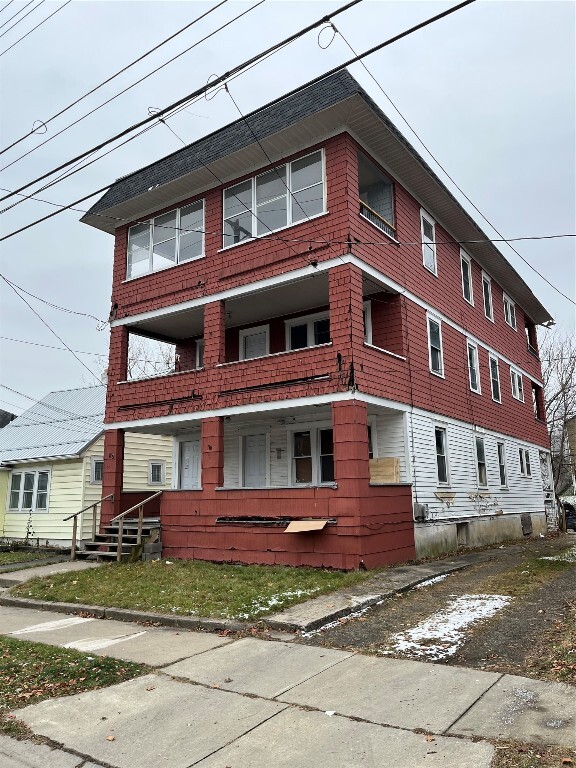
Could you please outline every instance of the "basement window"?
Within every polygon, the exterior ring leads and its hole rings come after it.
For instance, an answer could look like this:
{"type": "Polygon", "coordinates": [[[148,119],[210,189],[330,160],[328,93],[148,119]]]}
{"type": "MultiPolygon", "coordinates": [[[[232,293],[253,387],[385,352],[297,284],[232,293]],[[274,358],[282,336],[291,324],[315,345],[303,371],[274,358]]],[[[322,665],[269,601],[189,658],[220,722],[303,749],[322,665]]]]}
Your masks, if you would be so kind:
{"type": "Polygon", "coordinates": [[[358,154],[359,193],[360,201],[360,214],[381,230],[391,237],[395,238],[393,184],[379,169],[379,168],[362,154],[358,154]]]}

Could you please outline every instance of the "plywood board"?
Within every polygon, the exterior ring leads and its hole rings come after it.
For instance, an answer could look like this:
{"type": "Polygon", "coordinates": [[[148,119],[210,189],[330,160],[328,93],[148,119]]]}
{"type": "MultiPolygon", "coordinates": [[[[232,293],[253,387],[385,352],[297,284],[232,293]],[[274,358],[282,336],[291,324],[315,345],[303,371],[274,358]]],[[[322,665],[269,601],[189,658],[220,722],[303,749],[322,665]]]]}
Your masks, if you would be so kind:
{"type": "Polygon", "coordinates": [[[395,457],[382,458],[372,459],[369,461],[370,473],[370,482],[383,484],[390,483],[400,483],[400,459],[395,457]]]}
{"type": "Polygon", "coordinates": [[[325,527],[328,521],[326,520],[310,520],[306,521],[292,521],[283,532],[288,533],[305,532],[321,530],[325,527]]]}

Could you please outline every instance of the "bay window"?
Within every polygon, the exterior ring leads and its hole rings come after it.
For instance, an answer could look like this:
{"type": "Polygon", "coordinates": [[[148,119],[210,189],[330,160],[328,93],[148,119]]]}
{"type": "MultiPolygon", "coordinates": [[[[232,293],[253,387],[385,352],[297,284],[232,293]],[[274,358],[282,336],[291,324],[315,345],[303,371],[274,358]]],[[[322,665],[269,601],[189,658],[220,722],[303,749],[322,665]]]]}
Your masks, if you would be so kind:
{"type": "Polygon", "coordinates": [[[223,213],[223,247],[239,243],[246,239],[262,236],[325,212],[324,173],[323,152],[319,150],[309,155],[279,166],[229,188],[224,191],[223,213]]]}

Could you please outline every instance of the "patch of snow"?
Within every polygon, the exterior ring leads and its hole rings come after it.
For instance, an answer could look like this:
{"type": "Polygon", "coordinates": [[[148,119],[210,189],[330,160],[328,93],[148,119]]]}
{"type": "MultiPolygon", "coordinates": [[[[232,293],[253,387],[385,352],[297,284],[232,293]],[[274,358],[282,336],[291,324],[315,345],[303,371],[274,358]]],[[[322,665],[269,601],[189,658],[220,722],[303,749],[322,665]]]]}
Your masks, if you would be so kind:
{"type": "Polygon", "coordinates": [[[448,574],[441,574],[441,575],[434,577],[415,585],[415,589],[420,589],[442,581],[447,578],[448,574]]]}
{"type": "Polygon", "coordinates": [[[538,559],[542,560],[560,561],[567,562],[576,562],[576,546],[571,548],[557,555],[553,556],[543,556],[538,559]]]}
{"type": "Polygon", "coordinates": [[[342,625],[352,619],[359,618],[375,605],[380,605],[385,601],[381,600],[373,604],[368,605],[357,611],[352,612],[341,618],[327,623],[318,628],[309,632],[302,632],[300,636],[303,638],[309,638],[327,630],[329,630],[342,625]]]}
{"type": "Polygon", "coordinates": [[[257,600],[252,601],[250,605],[246,606],[244,611],[229,617],[236,619],[249,619],[262,614],[268,613],[272,607],[283,607],[287,598],[307,596],[319,591],[319,587],[308,590],[296,590],[279,593],[270,597],[266,600],[261,601],[257,600]]]}
{"type": "Polygon", "coordinates": [[[465,594],[455,599],[444,609],[431,616],[417,626],[392,636],[388,649],[379,650],[380,654],[399,653],[411,657],[438,660],[454,655],[465,640],[465,631],[477,622],[492,616],[507,605],[511,601],[510,597],[498,595],[469,595],[465,594]]]}

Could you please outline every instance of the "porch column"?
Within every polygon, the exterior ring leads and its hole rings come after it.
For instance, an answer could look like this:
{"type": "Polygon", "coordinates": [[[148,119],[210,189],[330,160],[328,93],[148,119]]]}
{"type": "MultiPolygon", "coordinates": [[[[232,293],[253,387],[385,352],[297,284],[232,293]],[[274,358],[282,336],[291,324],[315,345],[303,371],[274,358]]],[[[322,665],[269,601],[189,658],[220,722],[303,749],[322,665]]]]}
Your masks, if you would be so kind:
{"type": "Polygon", "coordinates": [[[353,500],[365,495],[369,480],[369,455],[367,409],[367,404],[354,400],[332,402],[335,480],[338,485],[339,496],[353,500]]]}
{"type": "Polygon", "coordinates": [[[204,337],[205,341],[204,356],[204,366],[208,368],[216,365],[225,361],[225,301],[216,301],[206,305],[204,311],[204,337]]]}
{"type": "Polygon", "coordinates": [[[125,434],[123,429],[112,430],[105,430],[104,445],[104,462],[102,488],[102,498],[113,493],[114,499],[103,502],[101,506],[101,513],[100,526],[107,525],[111,519],[121,513],[120,505],[123,482],[124,452],[125,434]]]}
{"type": "Polygon", "coordinates": [[[107,375],[107,379],[113,387],[119,381],[126,381],[128,373],[128,358],[129,332],[126,326],[111,327],[110,340],[109,357],[107,375]]]}
{"type": "Polygon", "coordinates": [[[202,459],[201,460],[201,484],[204,490],[208,487],[222,487],[224,482],[224,421],[223,417],[210,417],[202,419],[201,436],[202,459]]]}
{"type": "Polygon", "coordinates": [[[350,386],[355,382],[354,358],[355,352],[360,350],[364,342],[363,295],[362,271],[356,266],[348,264],[341,264],[329,270],[329,292],[330,332],[335,354],[342,356],[339,358],[343,382],[350,386]]]}

